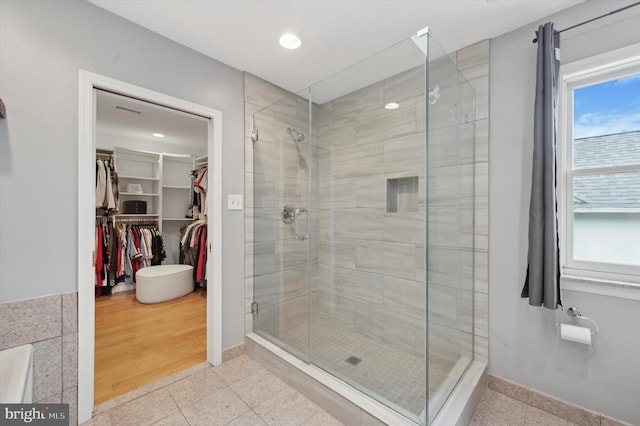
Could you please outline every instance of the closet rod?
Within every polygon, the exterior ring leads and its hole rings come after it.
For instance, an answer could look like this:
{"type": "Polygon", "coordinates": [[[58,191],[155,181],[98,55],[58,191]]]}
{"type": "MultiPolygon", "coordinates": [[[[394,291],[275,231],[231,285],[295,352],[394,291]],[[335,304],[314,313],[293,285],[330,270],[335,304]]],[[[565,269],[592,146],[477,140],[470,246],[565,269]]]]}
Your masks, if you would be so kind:
{"type": "Polygon", "coordinates": [[[115,223],[122,222],[131,222],[141,224],[146,224],[150,225],[157,226],[159,221],[157,219],[145,218],[129,218],[125,219],[123,218],[119,218],[112,216],[96,215],[96,219],[100,219],[104,221],[111,221],[115,223]]]}
{"type": "MultiPolygon", "coordinates": [[[[640,1],[635,3],[631,4],[621,8],[602,15],[588,20],[558,31],[558,33],[564,32],[586,24],[600,19],[617,13],[636,6],[640,5],[640,1]]],[[[532,42],[536,44],[538,40],[536,36],[532,42]]],[[[537,35],[537,30],[536,33],[537,35]]]]}

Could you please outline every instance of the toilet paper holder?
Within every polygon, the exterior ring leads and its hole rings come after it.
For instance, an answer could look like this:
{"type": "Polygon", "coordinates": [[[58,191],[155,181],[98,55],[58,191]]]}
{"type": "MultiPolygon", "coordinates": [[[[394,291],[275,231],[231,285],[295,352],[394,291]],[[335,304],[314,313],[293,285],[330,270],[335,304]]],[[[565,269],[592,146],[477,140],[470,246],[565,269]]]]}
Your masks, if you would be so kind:
{"type": "Polygon", "coordinates": [[[599,326],[596,321],[592,319],[581,314],[581,313],[578,309],[574,307],[570,307],[567,311],[567,315],[570,317],[577,319],[585,320],[590,322],[594,325],[595,329],[591,330],[591,335],[596,335],[599,331],[599,326]]]}

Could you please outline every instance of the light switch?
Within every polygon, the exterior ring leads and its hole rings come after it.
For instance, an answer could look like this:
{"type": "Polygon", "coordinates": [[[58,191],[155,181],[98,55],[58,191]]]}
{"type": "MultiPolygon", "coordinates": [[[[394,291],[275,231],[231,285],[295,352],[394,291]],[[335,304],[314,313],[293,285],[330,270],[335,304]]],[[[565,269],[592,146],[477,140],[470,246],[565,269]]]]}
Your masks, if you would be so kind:
{"type": "Polygon", "coordinates": [[[228,210],[242,210],[243,206],[241,205],[243,204],[242,199],[242,195],[234,194],[228,194],[228,210]]]}

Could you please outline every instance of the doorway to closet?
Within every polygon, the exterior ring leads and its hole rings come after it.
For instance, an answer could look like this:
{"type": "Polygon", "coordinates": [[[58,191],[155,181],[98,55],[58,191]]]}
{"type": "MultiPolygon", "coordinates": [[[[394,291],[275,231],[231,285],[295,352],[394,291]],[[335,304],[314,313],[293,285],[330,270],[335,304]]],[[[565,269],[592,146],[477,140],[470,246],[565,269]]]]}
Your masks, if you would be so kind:
{"type": "MultiPolygon", "coordinates": [[[[219,111],[82,70],[80,76],[78,162],[78,414],[80,423],[91,419],[94,403],[94,386],[99,387],[99,368],[121,370],[125,364],[149,367],[168,352],[173,352],[174,358],[192,358],[190,362],[205,360],[214,365],[221,363],[221,252],[214,247],[221,247],[221,115],[219,111]],[[131,282],[117,282],[107,274],[103,277],[96,274],[95,256],[97,225],[103,221],[120,221],[123,225],[155,227],[163,236],[165,248],[165,263],[174,265],[183,261],[180,251],[181,229],[200,218],[189,208],[192,200],[190,172],[202,161],[208,162],[208,173],[201,183],[208,188],[206,224],[208,231],[199,241],[207,254],[196,289],[182,298],[153,305],[137,303],[131,282]],[[148,111],[165,115],[159,121],[165,124],[178,122],[186,117],[199,122],[198,137],[184,137],[179,141],[169,135],[175,131],[164,130],[164,138],[156,136],[145,137],[149,129],[133,129],[134,117],[155,115],[148,111]],[[105,209],[97,210],[96,175],[98,152],[102,155],[111,155],[122,179],[117,187],[119,203],[107,202],[105,209]],[[156,334],[171,337],[167,342],[153,345],[147,358],[133,348],[133,339],[125,336],[136,321],[157,329],[156,334]],[[106,323],[115,323],[118,342],[106,340],[105,348],[119,345],[125,349],[124,359],[116,360],[112,353],[100,357],[99,327],[106,323]],[[176,337],[189,355],[175,355],[176,337]],[[115,125],[112,119],[116,109],[118,114],[125,113],[123,123],[115,125]],[[124,201],[130,201],[127,207],[142,210],[124,211],[124,201]],[[177,326],[177,331],[169,330],[170,322],[177,326]],[[204,338],[194,336],[202,333],[203,325],[206,331],[204,338]],[[103,299],[95,298],[99,288],[103,299]],[[118,314],[116,304],[125,310],[118,314]],[[206,290],[199,285],[206,283],[206,290]],[[136,312],[133,307],[144,309],[136,312]],[[206,340],[206,349],[201,346],[206,340]]],[[[147,374],[145,378],[140,376],[127,379],[136,387],[158,380],[160,376],[147,374]]],[[[160,361],[158,367],[165,376],[189,366],[175,364],[168,366],[160,361]]],[[[100,396],[96,391],[95,402],[101,402],[100,398],[111,399],[114,395],[100,396]]],[[[149,340],[153,332],[147,329],[141,341],[149,340]]],[[[160,129],[150,133],[163,133],[160,129]]]]}
{"type": "Polygon", "coordinates": [[[208,120],[203,117],[113,93],[96,89],[96,242],[97,246],[95,317],[94,404],[97,405],[205,361],[206,357],[206,206],[207,184],[202,182],[208,172],[207,140],[208,136],[208,120]],[[167,270],[163,265],[181,265],[185,271],[179,276],[158,274],[167,270]],[[143,282],[138,277],[146,274],[157,275],[143,282]]]}

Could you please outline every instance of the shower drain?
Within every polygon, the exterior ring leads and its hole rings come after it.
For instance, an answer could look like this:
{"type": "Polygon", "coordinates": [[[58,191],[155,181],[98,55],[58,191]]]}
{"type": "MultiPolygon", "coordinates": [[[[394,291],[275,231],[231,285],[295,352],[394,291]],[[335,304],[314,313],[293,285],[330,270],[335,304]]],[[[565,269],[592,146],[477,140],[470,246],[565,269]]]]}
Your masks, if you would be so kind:
{"type": "Polygon", "coordinates": [[[362,361],[361,359],[357,357],[352,355],[353,356],[348,357],[345,361],[350,364],[354,366],[355,366],[358,364],[362,361]]]}

